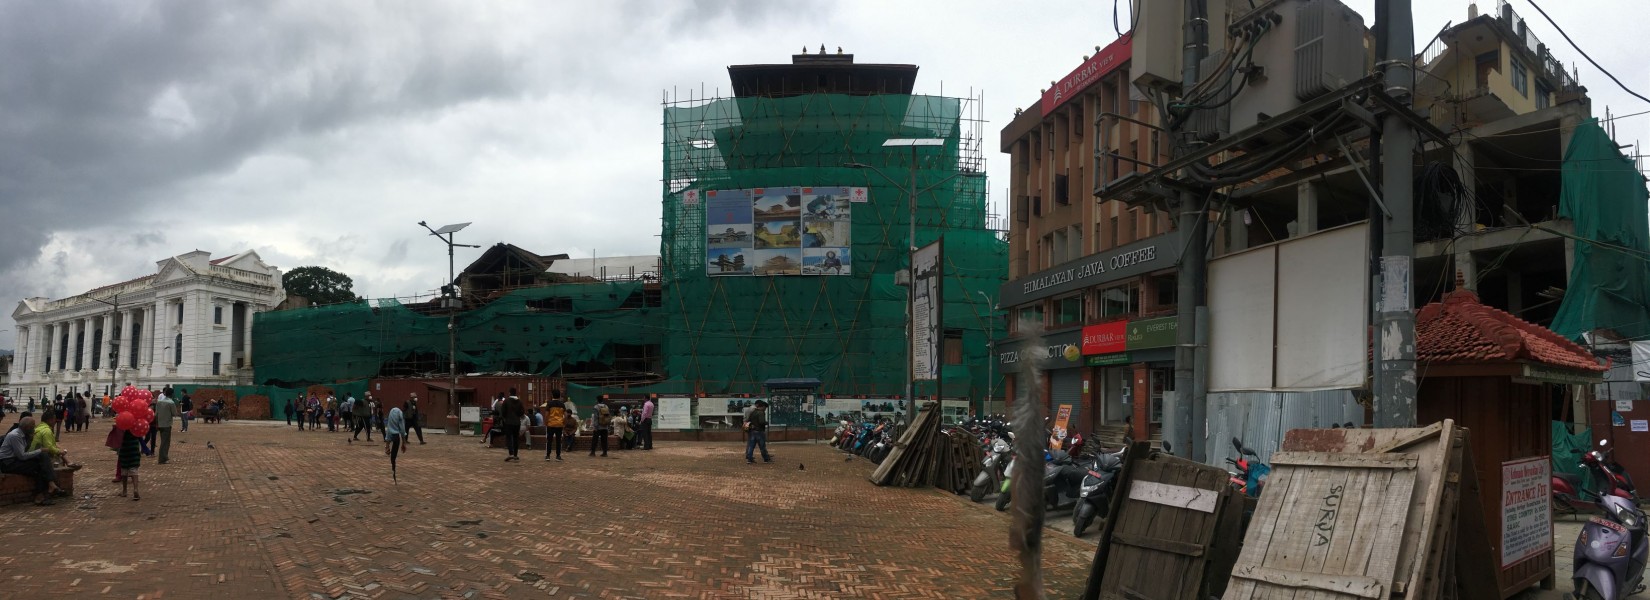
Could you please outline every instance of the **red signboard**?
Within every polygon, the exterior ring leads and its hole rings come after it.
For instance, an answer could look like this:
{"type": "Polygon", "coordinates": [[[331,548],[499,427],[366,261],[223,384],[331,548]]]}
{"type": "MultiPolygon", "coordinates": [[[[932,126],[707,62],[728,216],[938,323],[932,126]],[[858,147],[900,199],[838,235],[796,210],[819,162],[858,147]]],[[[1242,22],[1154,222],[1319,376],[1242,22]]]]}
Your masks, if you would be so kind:
{"type": "Polygon", "coordinates": [[[1106,354],[1126,351],[1127,321],[1115,321],[1108,323],[1084,327],[1082,331],[1082,354],[1087,355],[1106,354]]]}
{"type": "Polygon", "coordinates": [[[1045,116],[1057,108],[1062,104],[1119,67],[1131,57],[1132,45],[1132,36],[1125,35],[1116,40],[1092,56],[1076,69],[1060,80],[1051,88],[1045,91],[1041,101],[1041,111],[1045,116]]]}

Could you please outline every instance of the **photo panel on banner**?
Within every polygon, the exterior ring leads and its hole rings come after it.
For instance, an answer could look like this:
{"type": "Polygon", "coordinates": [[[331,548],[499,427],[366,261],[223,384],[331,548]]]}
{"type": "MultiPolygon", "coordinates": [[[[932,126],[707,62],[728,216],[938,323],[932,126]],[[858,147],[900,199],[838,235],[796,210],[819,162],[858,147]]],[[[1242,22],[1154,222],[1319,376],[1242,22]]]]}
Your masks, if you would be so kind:
{"type": "Polygon", "coordinates": [[[704,194],[705,217],[707,233],[707,255],[706,271],[708,276],[751,275],[753,271],[753,258],[751,254],[755,229],[750,190],[710,190],[704,194]]]}
{"type": "Polygon", "coordinates": [[[706,272],[712,276],[747,275],[852,275],[852,202],[862,202],[867,197],[865,188],[843,187],[775,187],[734,190],[714,190],[703,193],[706,215],[707,257],[706,272]]]}

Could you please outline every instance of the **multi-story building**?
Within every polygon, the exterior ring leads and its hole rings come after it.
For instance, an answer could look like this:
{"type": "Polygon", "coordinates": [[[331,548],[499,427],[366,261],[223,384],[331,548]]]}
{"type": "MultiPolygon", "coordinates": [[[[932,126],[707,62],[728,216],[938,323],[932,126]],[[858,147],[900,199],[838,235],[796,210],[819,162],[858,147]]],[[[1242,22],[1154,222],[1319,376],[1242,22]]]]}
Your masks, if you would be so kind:
{"type": "Polygon", "coordinates": [[[106,394],[112,385],[145,387],[249,384],[252,378],[251,326],[255,315],[279,304],[285,297],[280,270],[265,263],[251,250],[212,260],[208,252],[196,251],[157,261],[156,273],[61,299],[34,297],[21,301],[13,314],[18,331],[14,370],[9,386],[15,397],[46,397],[70,391],[106,394]]]}
{"type": "Polygon", "coordinates": [[[1106,183],[1150,170],[1167,159],[1169,143],[1150,104],[1130,99],[1129,67],[1132,39],[1127,35],[1085,57],[1078,67],[1043,91],[1039,100],[1021,111],[1001,132],[1001,151],[1010,155],[1009,282],[1002,287],[999,305],[1008,311],[1008,336],[997,343],[997,360],[1004,373],[1008,397],[1038,397],[1053,410],[1069,405],[1070,430],[1120,433],[1122,424],[1132,415],[1137,437],[1156,431],[1164,395],[1174,393],[1172,347],[1175,340],[1176,266],[1182,246],[1176,239],[1174,217],[1162,206],[1130,206],[1119,200],[1096,201],[1094,191],[1106,183]]]}

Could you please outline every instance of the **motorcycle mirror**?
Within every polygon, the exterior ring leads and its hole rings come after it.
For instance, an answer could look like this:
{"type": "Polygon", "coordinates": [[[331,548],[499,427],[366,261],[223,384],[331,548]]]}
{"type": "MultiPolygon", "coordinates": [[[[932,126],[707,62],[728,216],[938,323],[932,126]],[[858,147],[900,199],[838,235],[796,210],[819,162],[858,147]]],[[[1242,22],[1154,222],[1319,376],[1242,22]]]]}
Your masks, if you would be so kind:
{"type": "Polygon", "coordinates": [[[1162,443],[1162,448],[1165,453],[1172,454],[1173,451],[1171,442],[1165,440],[1162,443]]]}
{"type": "Polygon", "coordinates": [[[1236,437],[1231,437],[1231,443],[1233,447],[1241,452],[1243,447],[1242,443],[1240,439],[1236,437]]]}
{"type": "Polygon", "coordinates": [[[1249,455],[1258,456],[1258,453],[1254,450],[1245,446],[1239,449],[1244,454],[1249,455]]]}

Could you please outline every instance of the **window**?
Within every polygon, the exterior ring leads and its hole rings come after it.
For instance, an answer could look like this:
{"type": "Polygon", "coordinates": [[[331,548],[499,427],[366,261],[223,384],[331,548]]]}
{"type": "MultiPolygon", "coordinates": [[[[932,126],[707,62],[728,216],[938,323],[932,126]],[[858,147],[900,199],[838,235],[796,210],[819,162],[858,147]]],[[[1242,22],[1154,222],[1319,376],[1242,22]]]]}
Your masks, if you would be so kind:
{"type": "Polygon", "coordinates": [[[1149,375],[1149,419],[1151,424],[1160,424],[1162,420],[1162,406],[1165,392],[1174,392],[1174,373],[1172,368],[1157,368],[1150,370],[1149,375]]]}
{"type": "Polygon", "coordinates": [[[944,332],[942,351],[945,365],[959,365],[963,364],[963,333],[961,329],[946,329],[944,332]]]}
{"type": "Polygon", "coordinates": [[[1551,106],[1551,99],[1552,91],[1544,84],[1537,82],[1536,89],[1535,103],[1538,110],[1547,108],[1551,106]]]}
{"type": "Polygon", "coordinates": [[[1069,184],[1069,179],[1067,175],[1063,174],[1056,174],[1054,177],[1054,191],[1055,201],[1059,204],[1066,205],[1070,205],[1069,184]]]}
{"type": "Polygon", "coordinates": [[[1035,216],[1042,216],[1042,205],[1040,196],[1031,196],[1032,214],[1035,216]]]}
{"type": "Polygon", "coordinates": [[[1019,326],[1022,331],[1040,329],[1044,323],[1043,310],[1040,305],[1036,305],[1020,309],[1018,318],[1019,326]]]}
{"type": "Polygon", "coordinates": [[[1155,300],[1158,307],[1163,308],[1176,306],[1178,297],[1177,295],[1178,291],[1177,287],[1178,283],[1176,275],[1170,274],[1153,277],[1153,284],[1156,289],[1155,300]]]}
{"type": "Polygon", "coordinates": [[[1131,173],[1137,173],[1141,171],[1140,159],[1138,147],[1138,141],[1131,141],[1129,144],[1129,158],[1134,159],[1130,162],[1131,167],[1130,169],[1131,173]]]}
{"type": "Polygon", "coordinates": [[[1130,209],[1124,218],[1125,224],[1125,230],[1126,237],[1124,237],[1125,243],[1132,242],[1139,238],[1137,228],[1139,220],[1140,211],[1137,209],[1130,209]]]}
{"type": "Polygon", "coordinates": [[[1074,225],[1069,228],[1070,232],[1068,238],[1069,249],[1071,253],[1072,258],[1080,257],[1086,254],[1086,249],[1083,244],[1083,232],[1081,226],[1074,225]]]}
{"type": "Polygon", "coordinates": [[[212,356],[212,366],[211,375],[219,375],[221,366],[221,353],[215,351],[212,356]]]}
{"type": "Polygon", "coordinates": [[[1113,248],[1121,245],[1120,237],[1121,233],[1119,218],[1115,216],[1109,218],[1109,228],[1111,235],[1110,243],[1107,248],[1113,248]]]}
{"type": "Polygon", "coordinates": [[[1083,303],[1081,295],[1074,295],[1055,300],[1055,325],[1065,325],[1083,322],[1083,303]]]}
{"type": "Polygon", "coordinates": [[[184,321],[184,305],[180,302],[177,306],[177,324],[181,325],[184,321]]]}
{"type": "Polygon", "coordinates": [[[1130,282],[1124,284],[1103,289],[1099,293],[1101,308],[1101,318],[1108,318],[1138,313],[1140,292],[1138,283],[1130,282]]]}
{"type": "Polygon", "coordinates": [[[1489,75],[1492,71],[1499,73],[1500,69],[1499,50],[1478,55],[1475,59],[1476,77],[1475,83],[1477,87],[1482,88],[1487,86],[1489,75]]]}
{"type": "Polygon", "coordinates": [[[214,306],[214,325],[223,325],[223,307],[219,306],[214,306]]]}
{"type": "Polygon", "coordinates": [[[1528,73],[1524,65],[1515,59],[1510,61],[1511,67],[1511,78],[1512,86],[1523,96],[1528,97],[1528,73]]]}
{"type": "Polygon", "coordinates": [[[175,336],[174,347],[174,366],[177,366],[181,365],[182,359],[182,342],[183,336],[179,334],[175,336]]]}

